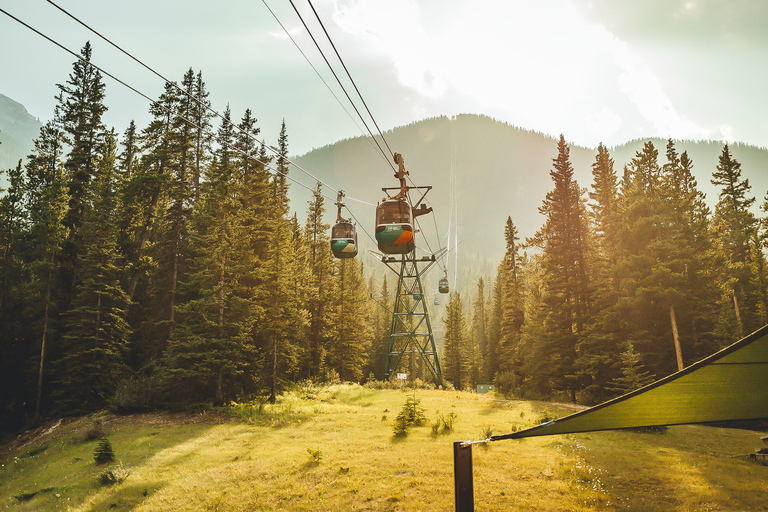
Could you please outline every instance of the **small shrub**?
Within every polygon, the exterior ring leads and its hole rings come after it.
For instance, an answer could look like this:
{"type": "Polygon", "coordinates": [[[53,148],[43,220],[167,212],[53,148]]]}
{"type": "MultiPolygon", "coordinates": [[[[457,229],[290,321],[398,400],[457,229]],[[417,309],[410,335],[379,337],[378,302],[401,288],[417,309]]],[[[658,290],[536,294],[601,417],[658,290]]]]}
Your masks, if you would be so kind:
{"type": "Polygon", "coordinates": [[[485,425],[481,431],[481,439],[489,439],[493,434],[493,429],[491,425],[487,425],[486,427],[485,425]]]}
{"type": "Polygon", "coordinates": [[[97,478],[101,485],[112,485],[121,483],[130,475],[130,470],[120,462],[119,465],[108,469],[100,473],[97,478]]]}
{"type": "Polygon", "coordinates": [[[407,436],[411,426],[408,422],[407,415],[399,414],[396,418],[393,425],[394,435],[397,437],[405,437],[407,436]]]}
{"type": "Polygon", "coordinates": [[[420,400],[413,396],[409,396],[395,420],[394,427],[395,435],[399,437],[406,436],[411,426],[422,426],[426,424],[428,420],[425,413],[425,409],[420,404],[420,400]]]}
{"type": "Polygon", "coordinates": [[[324,380],[326,384],[331,385],[337,385],[342,383],[339,373],[335,369],[331,368],[326,372],[324,380]]]}
{"type": "Polygon", "coordinates": [[[456,413],[452,412],[442,418],[443,423],[442,432],[446,434],[452,432],[454,427],[454,422],[457,417],[456,413]]]}
{"type": "Polygon", "coordinates": [[[96,464],[103,464],[115,461],[115,456],[113,448],[109,440],[105,437],[103,437],[94,451],[94,460],[96,464]]]}
{"type": "Polygon", "coordinates": [[[158,376],[137,375],[129,377],[118,382],[114,395],[108,402],[110,409],[121,414],[149,411],[159,407],[161,400],[161,383],[158,376]]]}
{"type": "Polygon", "coordinates": [[[313,464],[319,464],[323,456],[321,450],[314,450],[310,448],[306,448],[309,455],[309,462],[313,464]]]}

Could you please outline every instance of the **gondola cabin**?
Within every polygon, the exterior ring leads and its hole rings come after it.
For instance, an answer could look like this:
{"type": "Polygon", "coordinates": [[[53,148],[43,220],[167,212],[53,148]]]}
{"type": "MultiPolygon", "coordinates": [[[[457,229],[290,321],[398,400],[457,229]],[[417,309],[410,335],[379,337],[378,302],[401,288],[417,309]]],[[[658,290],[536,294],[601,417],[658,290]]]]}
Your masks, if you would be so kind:
{"type": "Polygon", "coordinates": [[[386,254],[406,254],[411,252],[415,249],[412,206],[404,199],[391,198],[383,201],[376,208],[376,238],[379,250],[386,254]]]}
{"type": "Polygon", "coordinates": [[[439,280],[438,286],[438,290],[439,292],[444,294],[449,293],[450,289],[448,280],[445,276],[439,280]]]}
{"type": "Polygon", "coordinates": [[[351,222],[343,221],[339,221],[332,227],[331,238],[331,249],[334,256],[341,259],[352,258],[356,256],[358,252],[358,248],[356,228],[351,222]]]}
{"type": "Polygon", "coordinates": [[[417,301],[421,300],[423,295],[421,289],[421,288],[418,282],[417,281],[414,285],[412,292],[413,299],[417,301]]]}
{"type": "Polygon", "coordinates": [[[439,305],[440,303],[440,301],[438,297],[435,297],[434,300],[434,305],[439,305]]]}

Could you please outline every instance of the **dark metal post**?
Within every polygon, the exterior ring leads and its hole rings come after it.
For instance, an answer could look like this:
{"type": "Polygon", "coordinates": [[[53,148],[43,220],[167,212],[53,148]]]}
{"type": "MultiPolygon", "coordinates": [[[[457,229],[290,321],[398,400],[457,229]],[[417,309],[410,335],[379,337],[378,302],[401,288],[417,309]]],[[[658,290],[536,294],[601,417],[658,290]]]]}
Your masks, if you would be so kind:
{"type": "Polygon", "coordinates": [[[473,484],[472,455],[472,444],[463,446],[461,441],[453,443],[454,459],[455,502],[456,512],[474,512],[473,484]]]}

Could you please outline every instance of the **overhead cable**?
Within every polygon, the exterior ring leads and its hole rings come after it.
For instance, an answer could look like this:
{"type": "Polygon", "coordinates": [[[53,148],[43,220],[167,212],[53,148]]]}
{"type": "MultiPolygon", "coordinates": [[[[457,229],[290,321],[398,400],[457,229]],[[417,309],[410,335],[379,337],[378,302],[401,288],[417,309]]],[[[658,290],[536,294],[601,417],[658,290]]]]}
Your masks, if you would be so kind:
{"type": "MultiPolygon", "coordinates": [[[[223,116],[209,105],[204,104],[198,99],[190,95],[180,87],[174,81],[170,80],[152,68],[75,16],[51,0],[45,0],[50,4],[95,34],[109,44],[172,86],[223,121],[223,116]]],[[[243,133],[248,137],[262,144],[275,155],[282,158],[295,167],[332,191],[338,194],[338,190],[321,180],[308,171],[285,156],[280,154],[278,150],[266,144],[264,140],[260,140],[251,133],[242,130],[232,122],[232,126],[243,133]]],[[[119,80],[105,71],[98,69],[115,80],[138,93],[134,88],[119,80]]],[[[36,30],[12,16],[5,11],[1,11],[36,32],[42,35],[36,30]]],[[[372,203],[350,197],[350,199],[369,205],[374,206],[372,203]]],[[[46,36],[42,36],[58,46],[60,45],[46,36]]],[[[77,57],[80,56],[65,48],[61,47],[77,57]]],[[[155,101],[145,95],[140,94],[150,101],[155,101]]]]}

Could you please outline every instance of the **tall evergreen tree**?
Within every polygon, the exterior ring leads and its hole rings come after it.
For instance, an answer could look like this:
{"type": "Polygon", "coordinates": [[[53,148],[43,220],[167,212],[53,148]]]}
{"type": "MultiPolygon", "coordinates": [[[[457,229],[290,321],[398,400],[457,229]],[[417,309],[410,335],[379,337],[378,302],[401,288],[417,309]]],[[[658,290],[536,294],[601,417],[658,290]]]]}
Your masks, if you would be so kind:
{"type": "Polygon", "coordinates": [[[129,337],[129,329],[126,321],[128,298],[121,286],[122,270],[117,245],[117,227],[114,221],[116,202],[116,162],[117,142],[114,131],[106,134],[99,154],[93,184],[92,208],[87,211],[81,226],[82,253],[79,266],[83,273],[76,288],[72,308],[66,312],[66,332],[63,337],[64,353],[57,364],[58,403],[69,411],[89,411],[104,405],[106,399],[113,393],[120,378],[126,375],[127,368],[125,362],[129,337]]]}
{"type": "Polygon", "coordinates": [[[488,299],[486,296],[484,279],[480,277],[477,284],[477,296],[473,305],[472,324],[472,333],[471,337],[477,345],[478,358],[479,362],[475,369],[476,373],[474,376],[476,383],[487,382],[492,381],[487,372],[488,346],[488,338],[487,334],[488,326],[488,318],[486,304],[488,299]]]}
{"type": "Polygon", "coordinates": [[[747,334],[762,325],[764,319],[759,318],[758,306],[759,292],[756,287],[751,255],[759,253],[751,250],[753,232],[757,227],[757,221],[750,209],[756,198],[749,196],[751,189],[748,180],[741,177],[741,165],[731,154],[727,143],[723,148],[718,164],[711,181],[713,185],[720,188],[719,197],[713,220],[713,237],[717,244],[716,257],[724,271],[718,280],[724,296],[724,303],[731,307],[725,307],[721,322],[725,325],[723,329],[731,340],[747,334]]]}
{"type": "Polygon", "coordinates": [[[550,361],[547,373],[553,390],[567,391],[573,401],[580,386],[574,375],[574,365],[577,344],[584,335],[590,309],[590,293],[587,280],[588,275],[587,262],[588,249],[586,212],[581,190],[573,177],[573,169],[570,161],[569,148],[561,134],[558,144],[558,155],[553,161],[553,169],[550,173],[554,183],[554,189],[548,193],[539,210],[545,217],[545,223],[530,242],[542,248],[543,254],[542,263],[545,269],[545,292],[544,300],[547,310],[545,325],[550,361]]]}
{"type": "Polygon", "coordinates": [[[371,334],[369,317],[368,298],[369,294],[366,288],[362,265],[358,265],[357,259],[341,259],[336,261],[336,280],[334,288],[333,312],[331,321],[334,327],[333,338],[328,345],[328,366],[336,370],[343,381],[360,382],[363,377],[363,367],[367,357],[366,350],[370,343],[371,334]]]}
{"type": "Polygon", "coordinates": [[[321,193],[321,186],[319,182],[313,193],[313,198],[308,204],[305,234],[309,247],[309,263],[311,270],[311,281],[309,285],[308,309],[309,313],[308,356],[307,366],[311,376],[318,376],[323,368],[327,344],[332,330],[332,326],[330,317],[332,270],[332,260],[329,244],[328,230],[330,226],[323,222],[325,212],[324,199],[321,193]]]}
{"type": "Polygon", "coordinates": [[[515,374],[517,378],[521,378],[522,364],[520,350],[520,335],[523,323],[523,288],[520,250],[518,230],[509,216],[505,226],[506,253],[500,267],[502,298],[502,306],[499,344],[496,348],[499,372],[515,374]]]}
{"type": "Polygon", "coordinates": [[[68,233],[68,229],[64,222],[68,209],[69,198],[67,192],[67,184],[61,160],[65,141],[62,132],[50,123],[41,128],[39,137],[35,142],[35,151],[29,158],[25,169],[27,186],[26,209],[29,214],[30,274],[29,289],[28,293],[37,300],[30,301],[30,318],[35,327],[36,338],[40,341],[39,364],[37,375],[37,391],[35,403],[35,417],[39,416],[43,397],[42,393],[48,353],[48,345],[53,333],[59,331],[56,320],[59,312],[54,301],[57,282],[57,274],[63,249],[68,233]]]}
{"type": "Polygon", "coordinates": [[[104,102],[105,96],[105,87],[100,72],[91,64],[92,48],[88,41],[81,51],[81,58],[74,63],[72,72],[65,84],[57,84],[59,91],[54,116],[56,124],[63,132],[70,149],[64,163],[67,175],[69,202],[64,224],[68,229],[68,238],[64,248],[63,268],[64,300],[68,302],[77,279],[77,259],[82,249],[79,230],[89,206],[89,189],[91,180],[95,172],[98,150],[105,132],[102,117],[107,108],[104,102]]]}
{"type": "Polygon", "coordinates": [[[468,383],[467,341],[466,324],[462,302],[459,292],[451,292],[447,306],[444,320],[446,327],[443,351],[443,377],[453,384],[455,388],[461,390],[468,383]]]}

